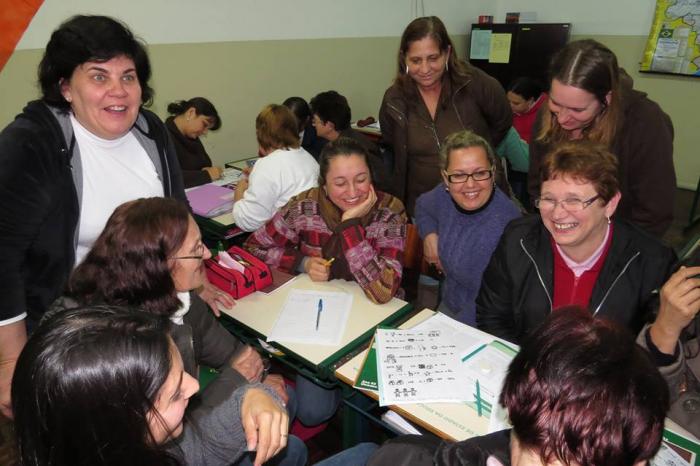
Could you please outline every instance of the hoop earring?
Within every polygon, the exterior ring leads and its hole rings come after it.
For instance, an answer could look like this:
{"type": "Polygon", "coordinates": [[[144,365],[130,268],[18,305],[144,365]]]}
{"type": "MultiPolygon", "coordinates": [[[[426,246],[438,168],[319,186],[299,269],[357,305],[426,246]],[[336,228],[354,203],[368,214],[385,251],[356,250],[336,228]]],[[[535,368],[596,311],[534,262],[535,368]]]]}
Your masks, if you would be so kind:
{"type": "Polygon", "coordinates": [[[607,222],[609,226],[611,223],[611,218],[609,217],[607,217],[607,222]]]}
{"type": "Polygon", "coordinates": [[[406,64],[405,73],[406,74],[408,74],[409,68],[408,64],[407,66],[406,64]]]}

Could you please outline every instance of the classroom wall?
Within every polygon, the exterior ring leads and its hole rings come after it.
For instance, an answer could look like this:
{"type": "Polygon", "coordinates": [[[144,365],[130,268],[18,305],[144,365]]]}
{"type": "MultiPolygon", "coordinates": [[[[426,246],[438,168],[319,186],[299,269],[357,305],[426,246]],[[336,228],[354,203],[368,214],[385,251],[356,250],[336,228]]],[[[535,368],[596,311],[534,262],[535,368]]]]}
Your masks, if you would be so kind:
{"type": "MultiPolygon", "coordinates": [[[[88,0],[46,0],[6,67],[0,73],[0,128],[8,123],[27,101],[38,96],[35,84],[37,64],[50,33],[65,17],[77,12],[97,12],[121,17],[149,43],[156,93],[153,110],[164,118],[168,101],[199,95],[210,98],[221,112],[223,128],[206,137],[204,142],[216,164],[255,154],[254,118],[264,105],[294,95],[309,98],[322,90],[335,89],[349,97],[355,119],[377,114],[383,92],[391,83],[400,33],[416,12],[416,0],[356,1],[350,11],[346,2],[265,0],[247,7],[243,16],[237,9],[241,3],[228,0],[208,0],[206,13],[193,8],[191,0],[148,0],[135,12],[126,5],[88,0]],[[268,39],[284,35],[292,40],[259,40],[261,36],[268,39]],[[213,20],[211,11],[219,10],[221,20],[213,20]],[[160,15],[168,20],[153,20],[160,15]]],[[[468,25],[480,14],[494,14],[496,21],[502,21],[506,11],[537,11],[540,21],[572,21],[574,38],[593,37],[607,44],[618,56],[621,63],[635,79],[636,87],[646,92],[671,115],[676,129],[675,160],[679,186],[694,189],[700,174],[699,135],[696,116],[700,103],[700,81],[696,78],[639,74],[637,70],[653,13],[654,0],[587,1],[565,0],[556,3],[544,0],[486,0],[467,2],[457,0],[425,1],[425,14],[436,14],[445,19],[461,56],[465,54],[468,25]]]]}

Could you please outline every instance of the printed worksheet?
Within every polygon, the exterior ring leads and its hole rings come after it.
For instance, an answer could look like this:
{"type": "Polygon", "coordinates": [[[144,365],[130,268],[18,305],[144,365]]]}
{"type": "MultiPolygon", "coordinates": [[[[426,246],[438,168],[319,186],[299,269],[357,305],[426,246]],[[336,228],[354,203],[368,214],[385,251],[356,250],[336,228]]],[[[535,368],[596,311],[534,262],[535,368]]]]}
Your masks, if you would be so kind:
{"type": "Polygon", "coordinates": [[[470,399],[470,392],[467,386],[465,374],[460,370],[459,347],[451,338],[447,338],[442,329],[432,329],[424,327],[418,330],[378,329],[375,338],[376,343],[380,402],[381,406],[410,403],[427,402],[458,402],[470,399]]]}

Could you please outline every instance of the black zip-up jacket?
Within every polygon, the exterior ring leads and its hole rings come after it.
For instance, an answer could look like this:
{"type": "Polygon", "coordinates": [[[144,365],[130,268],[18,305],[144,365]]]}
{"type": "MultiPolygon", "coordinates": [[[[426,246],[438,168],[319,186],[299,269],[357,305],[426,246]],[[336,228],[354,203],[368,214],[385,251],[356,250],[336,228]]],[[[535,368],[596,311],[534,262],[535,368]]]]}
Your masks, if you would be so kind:
{"type": "MultiPolygon", "coordinates": [[[[0,133],[0,278],[0,321],[18,318],[26,311],[30,319],[37,322],[48,307],[61,293],[75,262],[76,233],[80,214],[82,172],[79,157],[74,157],[78,150],[66,112],[62,113],[38,100],[28,104],[20,115],[0,133]]],[[[164,125],[155,114],[142,109],[132,132],[151,158],[162,181],[165,195],[186,201],[180,172],[175,152],[164,125]]]]}
{"type": "MultiPolygon", "coordinates": [[[[476,319],[478,328],[493,335],[518,343],[545,320],[552,310],[554,257],[549,234],[538,215],[512,220],[506,228],[483,276],[481,287],[476,302],[476,319]]],[[[637,334],[653,310],[655,296],[669,275],[675,259],[673,251],[639,228],[622,220],[615,220],[611,245],[604,264],[592,291],[589,308],[594,315],[618,322],[637,334]]]]}
{"type": "Polygon", "coordinates": [[[387,441],[368,459],[367,466],[486,466],[489,457],[493,457],[505,466],[510,466],[510,430],[502,430],[487,435],[471,438],[460,442],[441,441],[431,436],[403,435],[387,441]]]}

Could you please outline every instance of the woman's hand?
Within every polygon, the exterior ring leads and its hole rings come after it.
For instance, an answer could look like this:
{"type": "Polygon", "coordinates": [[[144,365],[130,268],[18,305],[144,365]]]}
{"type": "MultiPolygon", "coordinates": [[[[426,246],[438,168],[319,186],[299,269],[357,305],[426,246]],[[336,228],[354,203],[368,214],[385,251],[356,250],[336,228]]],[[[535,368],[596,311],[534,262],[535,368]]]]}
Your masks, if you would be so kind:
{"type": "Polygon", "coordinates": [[[262,383],[268,386],[273,389],[282,400],[286,406],[289,397],[288,396],[284,379],[281,375],[277,374],[269,374],[263,379],[262,383]]]}
{"type": "Polygon", "coordinates": [[[423,251],[424,259],[430,264],[434,265],[438,270],[442,272],[443,270],[438,253],[438,240],[439,238],[437,233],[430,233],[425,237],[423,247],[423,251]]]}
{"type": "Polygon", "coordinates": [[[288,416],[286,410],[278,405],[276,401],[261,389],[252,388],[247,391],[243,398],[241,409],[241,420],[246,437],[247,445],[249,451],[257,450],[253,466],[260,466],[287,446],[288,430],[288,416]]]}
{"type": "Polygon", "coordinates": [[[228,309],[232,308],[236,303],[234,299],[228,294],[209,282],[205,275],[204,282],[197,292],[202,300],[206,302],[216,317],[219,317],[221,313],[219,307],[222,307],[228,309]]]}
{"type": "Polygon", "coordinates": [[[328,281],[330,276],[330,268],[327,261],[325,259],[318,257],[306,257],[304,264],[304,269],[305,271],[313,281],[322,282],[328,281]]]}
{"type": "Polygon", "coordinates": [[[251,383],[255,383],[261,381],[264,369],[262,358],[258,352],[250,346],[246,346],[242,352],[231,361],[231,367],[241,374],[251,383]]]}
{"type": "Polygon", "coordinates": [[[700,310],[700,278],[693,278],[700,273],[700,267],[683,267],[671,276],[661,289],[659,314],[649,330],[653,342],[661,352],[668,354],[674,354],[675,348],[682,331],[693,319],[700,310]]]}
{"type": "Polygon", "coordinates": [[[236,187],[234,195],[234,202],[239,200],[243,198],[245,193],[249,186],[249,182],[247,178],[240,177],[238,181],[236,187]]]}
{"type": "Polygon", "coordinates": [[[377,199],[376,193],[373,185],[370,185],[370,190],[367,199],[360,204],[344,212],[342,216],[341,221],[345,221],[354,218],[359,218],[367,214],[375,203],[376,203],[377,199]]]}
{"type": "Polygon", "coordinates": [[[222,168],[218,167],[205,167],[201,169],[207,172],[211,179],[213,181],[217,180],[221,178],[223,172],[222,168]]]}

